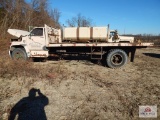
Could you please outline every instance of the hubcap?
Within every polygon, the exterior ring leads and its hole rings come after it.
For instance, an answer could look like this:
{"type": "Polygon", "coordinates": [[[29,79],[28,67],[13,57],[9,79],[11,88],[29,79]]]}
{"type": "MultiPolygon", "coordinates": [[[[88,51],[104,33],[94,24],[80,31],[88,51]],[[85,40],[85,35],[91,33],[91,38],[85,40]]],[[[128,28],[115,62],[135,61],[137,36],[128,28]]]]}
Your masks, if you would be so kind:
{"type": "Polygon", "coordinates": [[[18,59],[23,59],[24,58],[23,53],[19,52],[17,52],[15,53],[15,57],[18,61],[18,59]]]}
{"type": "Polygon", "coordinates": [[[116,65],[120,65],[122,63],[123,59],[122,55],[118,54],[116,54],[112,56],[111,60],[112,64],[116,65]]]}

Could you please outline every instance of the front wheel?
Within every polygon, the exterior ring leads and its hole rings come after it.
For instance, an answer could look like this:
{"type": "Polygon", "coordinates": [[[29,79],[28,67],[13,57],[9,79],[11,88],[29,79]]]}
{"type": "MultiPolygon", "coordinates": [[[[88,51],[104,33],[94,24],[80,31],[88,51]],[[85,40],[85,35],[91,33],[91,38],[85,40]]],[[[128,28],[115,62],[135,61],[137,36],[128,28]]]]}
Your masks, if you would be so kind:
{"type": "Polygon", "coordinates": [[[114,49],[112,50],[108,53],[108,54],[106,58],[107,65],[111,68],[119,68],[123,66],[127,63],[128,57],[125,51],[124,51],[120,49],[114,49]]]}
{"type": "Polygon", "coordinates": [[[22,48],[15,48],[12,53],[11,55],[12,59],[17,60],[27,60],[28,58],[26,53],[24,49],[22,48]]]}

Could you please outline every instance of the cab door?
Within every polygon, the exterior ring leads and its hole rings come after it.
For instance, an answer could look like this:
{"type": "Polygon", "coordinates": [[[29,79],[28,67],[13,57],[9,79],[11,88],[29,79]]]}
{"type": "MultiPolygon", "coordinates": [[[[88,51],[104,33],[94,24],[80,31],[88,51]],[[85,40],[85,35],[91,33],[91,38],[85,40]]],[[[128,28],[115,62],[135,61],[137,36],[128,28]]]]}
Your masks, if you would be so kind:
{"type": "Polygon", "coordinates": [[[45,33],[44,35],[45,31],[44,33],[44,28],[35,28],[30,32],[29,39],[30,42],[28,44],[30,45],[28,45],[30,50],[36,50],[34,51],[39,50],[44,50],[45,48],[44,49],[45,43],[45,33]]]}

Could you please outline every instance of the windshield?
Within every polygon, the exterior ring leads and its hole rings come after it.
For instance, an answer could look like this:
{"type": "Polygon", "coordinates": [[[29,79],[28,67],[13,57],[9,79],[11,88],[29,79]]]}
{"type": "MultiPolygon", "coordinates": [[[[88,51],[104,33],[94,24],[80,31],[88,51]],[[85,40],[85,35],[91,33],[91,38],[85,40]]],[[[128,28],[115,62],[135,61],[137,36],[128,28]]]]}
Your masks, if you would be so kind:
{"type": "Polygon", "coordinates": [[[115,35],[115,32],[110,32],[110,35],[113,36],[115,35]]]}

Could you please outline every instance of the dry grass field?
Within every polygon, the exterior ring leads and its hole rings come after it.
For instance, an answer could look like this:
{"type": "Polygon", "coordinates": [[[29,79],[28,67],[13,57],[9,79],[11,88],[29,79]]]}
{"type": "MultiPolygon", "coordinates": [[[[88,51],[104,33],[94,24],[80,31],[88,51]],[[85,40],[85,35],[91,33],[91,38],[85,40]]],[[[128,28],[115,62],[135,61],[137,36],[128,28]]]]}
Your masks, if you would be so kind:
{"type": "MultiPolygon", "coordinates": [[[[138,117],[139,105],[157,105],[158,109],[158,116],[157,120],[160,119],[160,111],[159,107],[160,103],[160,48],[149,48],[145,49],[138,49],[136,52],[135,61],[134,63],[128,62],[127,65],[119,69],[112,69],[95,64],[89,61],[83,60],[61,60],[57,61],[37,62],[33,62],[13,61],[8,58],[7,52],[1,53],[0,62],[0,120],[7,120],[12,108],[21,100],[27,97],[29,92],[31,88],[40,89],[41,93],[48,98],[48,103],[44,107],[45,112],[47,120],[136,120],[141,119],[138,117]]],[[[19,116],[17,114],[16,118],[19,116]]]]}

